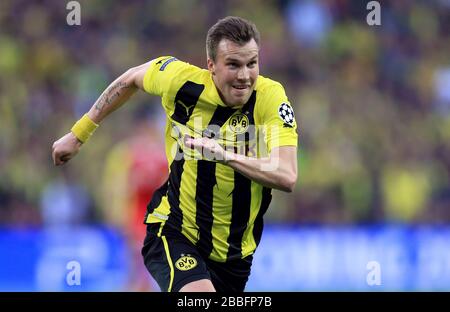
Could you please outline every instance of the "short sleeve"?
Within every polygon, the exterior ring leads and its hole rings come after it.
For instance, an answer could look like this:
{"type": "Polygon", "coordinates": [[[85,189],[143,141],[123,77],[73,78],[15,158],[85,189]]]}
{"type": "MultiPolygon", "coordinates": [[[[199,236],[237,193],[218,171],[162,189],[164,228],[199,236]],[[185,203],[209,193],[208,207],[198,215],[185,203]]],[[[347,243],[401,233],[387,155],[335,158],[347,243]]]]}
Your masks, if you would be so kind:
{"type": "Polygon", "coordinates": [[[154,95],[162,96],[169,90],[173,80],[177,75],[177,73],[187,64],[174,57],[170,56],[164,56],[153,59],[149,66],[144,77],[143,83],[144,89],[147,92],[154,95]]]}
{"type": "Polygon", "coordinates": [[[297,134],[297,124],[293,108],[288,99],[282,86],[278,83],[272,85],[265,90],[262,103],[262,115],[265,134],[265,139],[269,153],[274,147],[285,146],[297,146],[298,135],[297,134]]]}

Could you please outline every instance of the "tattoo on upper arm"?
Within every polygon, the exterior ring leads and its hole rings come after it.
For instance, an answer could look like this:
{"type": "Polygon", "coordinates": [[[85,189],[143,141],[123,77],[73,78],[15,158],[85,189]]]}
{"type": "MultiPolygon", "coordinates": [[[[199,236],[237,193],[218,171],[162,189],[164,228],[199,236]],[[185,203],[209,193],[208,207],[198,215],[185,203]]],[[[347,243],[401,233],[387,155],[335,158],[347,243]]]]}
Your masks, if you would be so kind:
{"type": "Polygon", "coordinates": [[[100,111],[107,105],[111,104],[115,99],[121,95],[121,90],[130,88],[130,85],[127,85],[124,81],[120,81],[110,87],[103,93],[95,104],[95,108],[100,111]]]}

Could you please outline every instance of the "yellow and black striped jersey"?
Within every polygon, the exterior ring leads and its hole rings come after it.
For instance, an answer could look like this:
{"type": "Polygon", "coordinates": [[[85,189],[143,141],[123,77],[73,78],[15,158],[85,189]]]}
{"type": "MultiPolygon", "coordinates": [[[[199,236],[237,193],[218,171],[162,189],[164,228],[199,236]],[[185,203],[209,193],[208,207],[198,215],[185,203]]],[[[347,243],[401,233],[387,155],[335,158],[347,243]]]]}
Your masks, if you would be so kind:
{"type": "Polygon", "coordinates": [[[148,206],[145,223],[164,222],[164,228],[182,232],[199,250],[204,255],[215,261],[223,262],[252,255],[260,240],[263,226],[263,216],[267,209],[271,199],[271,190],[249,179],[225,165],[199,157],[194,150],[184,145],[184,137],[189,136],[195,138],[205,136],[216,139],[226,149],[253,157],[261,157],[267,155],[273,147],[290,145],[297,146],[297,127],[292,108],[280,83],[261,76],[257,78],[255,89],[247,103],[243,107],[235,109],[227,107],[221,99],[209,71],[187,63],[170,56],[155,58],[150,64],[144,78],[144,88],[147,93],[160,96],[167,118],[165,135],[166,151],[170,171],[168,181],[156,192],[148,206]]]}

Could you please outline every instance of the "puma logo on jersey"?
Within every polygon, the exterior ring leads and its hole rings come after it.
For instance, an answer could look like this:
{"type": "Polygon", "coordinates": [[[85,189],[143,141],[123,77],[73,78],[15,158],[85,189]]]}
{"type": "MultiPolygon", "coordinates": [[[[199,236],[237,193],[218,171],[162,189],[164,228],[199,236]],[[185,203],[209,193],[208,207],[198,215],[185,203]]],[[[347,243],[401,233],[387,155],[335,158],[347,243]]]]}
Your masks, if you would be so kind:
{"type": "Polygon", "coordinates": [[[176,103],[182,106],[186,111],[186,115],[189,116],[189,110],[194,107],[190,106],[187,106],[183,101],[179,100],[177,100],[176,103]]]}

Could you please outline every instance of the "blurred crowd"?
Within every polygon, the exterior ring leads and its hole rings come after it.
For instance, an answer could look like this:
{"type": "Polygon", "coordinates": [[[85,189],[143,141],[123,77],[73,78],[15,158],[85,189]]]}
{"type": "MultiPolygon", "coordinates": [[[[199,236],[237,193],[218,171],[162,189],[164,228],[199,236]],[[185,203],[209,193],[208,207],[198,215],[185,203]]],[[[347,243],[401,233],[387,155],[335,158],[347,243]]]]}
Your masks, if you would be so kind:
{"type": "Polygon", "coordinates": [[[146,1],[142,0],[115,1],[81,0],[81,25],[69,26],[66,21],[68,1],[54,0],[31,1],[2,0],[0,6],[0,225],[36,226],[66,223],[107,223],[126,227],[137,197],[142,207],[143,190],[151,190],[165,179],[163,136],[164,118],[159,98],[138,94],[105,121],[75,159],[62,167],[54,167],[51,158],[51,144],[67,132],[75,121],[88,110],[108,84],[124,71],[161,55],[170,55],[206,68],[205,42],[206,32],[220,17],[238,15],[254,21],[262,34],[260,74],[282,82],[294,107],[299,128],[299,179],[295,192],[287,196],[276,192],[267,220],[273,222],[338,224],[384,222],[428,223],[449,223],[450,216],[450,2],[445,0],[419,1],[381,1],[381,25],[369,26],[366,21],[368,1],[234,0],[211,1],[189,0],[146,1]]]}

